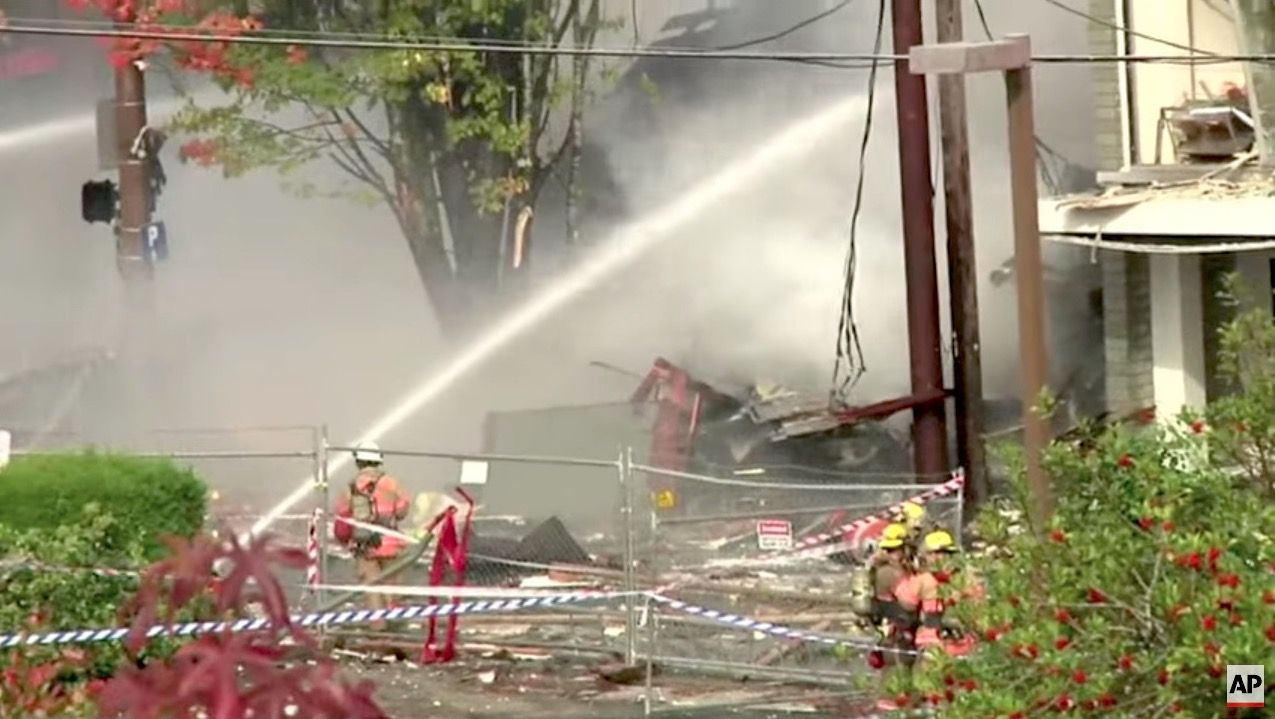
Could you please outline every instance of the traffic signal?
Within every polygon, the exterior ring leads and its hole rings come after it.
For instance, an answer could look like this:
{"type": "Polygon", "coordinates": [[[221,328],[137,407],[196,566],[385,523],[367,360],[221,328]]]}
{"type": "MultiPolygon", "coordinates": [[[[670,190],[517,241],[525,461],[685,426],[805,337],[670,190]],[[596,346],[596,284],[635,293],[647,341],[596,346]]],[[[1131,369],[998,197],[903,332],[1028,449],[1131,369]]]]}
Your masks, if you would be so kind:
{"type": "Polygon", "coordinates": [[[82,187],[82,216],[85,222],[92,223],[98,222],[109,223],[113,222],[117,214],[117,206],[118,194],[115,184],[109,180],[95,181],[89,180],[82,187]]]}

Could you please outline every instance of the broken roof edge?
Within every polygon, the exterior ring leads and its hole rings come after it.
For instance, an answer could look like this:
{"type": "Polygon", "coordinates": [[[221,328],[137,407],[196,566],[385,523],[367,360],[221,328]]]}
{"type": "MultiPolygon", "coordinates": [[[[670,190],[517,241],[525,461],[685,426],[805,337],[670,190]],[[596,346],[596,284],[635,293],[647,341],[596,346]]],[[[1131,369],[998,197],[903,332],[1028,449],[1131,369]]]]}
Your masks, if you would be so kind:
{"type": "Polygon", "coordinates": [[[1100,238],[1104,236],[1175,238],[1189,241],[1202,239],[1261,240],[1275,239],[1275,196],[1187,197],[1175,194],[1148,190],[1127,195],[1090,196],[1089,202],[1077,197],[1044,199],[1038,203],[1039,227],[1042,235],[1100,238]]]}
{"type": "Polygon", "coordinates": [[[1139,254],[1191,255],[1254,252],[1275,250],[1275,239],[1226,242],[1209,244],[1187,243],[1164,244],[1151,241],[1137,241],[1109,240],[1101,237],[1057,234],[1042,234],[1042,238],[1055,243],[1139,254]]]}

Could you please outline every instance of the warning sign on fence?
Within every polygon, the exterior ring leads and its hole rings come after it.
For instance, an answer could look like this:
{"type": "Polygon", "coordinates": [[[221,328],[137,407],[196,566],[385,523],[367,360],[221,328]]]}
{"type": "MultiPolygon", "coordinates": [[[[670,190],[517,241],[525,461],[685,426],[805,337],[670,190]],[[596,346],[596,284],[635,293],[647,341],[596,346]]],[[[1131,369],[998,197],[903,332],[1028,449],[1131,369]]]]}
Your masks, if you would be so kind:
{"type": "Polygon", "coordinates": [[[673,491],[669,490],[664,490],[657,493],[655,499],[657,508],[664,510],[676,508],[676,497],[673,491]]]}
{"type": "Polygon", "coordinates": [[[763,520],[758,522],[757,527],[758,545],[760,550],[790,550],[793,545],[793,531],[792,522],[785,520],[763,520]]]}

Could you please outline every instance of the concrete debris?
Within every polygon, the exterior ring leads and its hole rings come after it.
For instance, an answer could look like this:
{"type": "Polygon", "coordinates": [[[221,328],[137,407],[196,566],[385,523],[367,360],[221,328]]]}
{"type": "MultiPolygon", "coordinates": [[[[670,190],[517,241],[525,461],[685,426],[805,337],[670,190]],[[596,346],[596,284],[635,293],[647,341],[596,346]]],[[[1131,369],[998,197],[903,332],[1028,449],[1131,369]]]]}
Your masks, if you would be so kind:
{"type": "Polygon", "coordinates": [[[483,671],[477,675],[479,680],[483,684],[488,685],[495,682],[497,675],[495,670],[483,671]]]}

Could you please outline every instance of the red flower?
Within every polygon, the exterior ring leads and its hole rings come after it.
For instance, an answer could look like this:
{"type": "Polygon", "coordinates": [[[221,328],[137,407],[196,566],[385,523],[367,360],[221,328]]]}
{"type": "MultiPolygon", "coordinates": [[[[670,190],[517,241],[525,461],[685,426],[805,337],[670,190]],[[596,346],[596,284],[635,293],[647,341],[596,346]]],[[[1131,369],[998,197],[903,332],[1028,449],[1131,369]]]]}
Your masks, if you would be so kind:
{"type": "Polygon", "coordinates": [[[1110,693],[1105,693],[1099,697],[1099,705],[1104,708],[1111,708],[1117,705],[1117,701],[1110,693]]]}
{"type": "Polygon", "coordinates": [[[297,65],[305,63],[308,58],[308,53],[304,47],[293,45],[289,45],[287,49],[287,63],[291,65],[297,65]]]}
{"type": "Polygon", "coordinates": [[[1222,553],[1222,550],[1216,547],[1210,547],[1208,551],[1207,559],[1210,570],[1216,572],[1217,570],[1217,563],[1222,553]]]}
{"type": "Polygon", "coordinates": [[[1000,638],[1001,634],[998,629],[994,628],[988,628],[985,633],[985,637],[988,642],[995,642],[1000,638]]]}
{"type": "Polygon", "coordinates": [[[951,675],[949,674],[944,676],[944,685],[950,687],[956,685],[956,679],[951,675]]]}
{"type": "Polygon", "coordinates": [[[1062,543],[1066,541],[1066,534],[1060,529],[1055,529],[1051,531],[1049,536],[1051,541],[1058,543],[1062,543]]]}
{"type": "Polygon", "coordinates": [[[1157,678],[1157,682],[1161,685],[1167,685],[1170,680],[1170,673],[1166,670],[1163,669],[1158,672],[1157,678]]]}
{"type": "Polygon", "coordinates": [[[1129,468],[1134,465],[1134,461],[1132,457],[1127,453],[1120,456],[1117,462],[1118,466],[1122,468],[1129,468]]]}
{"type": "Polygon", "coordinates": [[[1267,627],[1265,631],[1265,635],[1270,642],[1275,642],[1275,624],[1267,627]]]}
{"type": "Polygon", "coordinates": [[[1162,524],[1162,530],[1167,533],[1170,533],[1174,531],[1176,527],[1175,523],[1170,520],[1165,520],[1162,524]]]}
{"type": "Polygon", "coordinates": [[[1211,677],[1215,679],[1220,678],[1225,674],[1224,670],[1221,666],[1214,664],[1209,667],[1208,672],[1211,677]]]}
{"type": "Polygon", "coordinates": [[[1010,714],[1007,719],[1025,719],[1025,712],[1017,711],[1010,714]]]}
{"type": "Polygon", "coordinates": [[[1132,656],[1128,655],[1123,655],[1118,659],[1117,664],[1121,670],[1129,670],[1133,668],[1134,661],[1132,656]]]}
{"type": "Polygon", "coordinates": [[[940,705],[943,699],[942,695],[935,693],[931,693],[933,694],[928,695],[927,699],[930,704],[934,706],[940,705]]]}
{"type": "Polygon", "coordinates": [[[1200,569],[1202,561],[1201,555],[1197,552],[1191,552],[1189,555],[1181,556],[1176,560],[1179,566],[1196,570],[1200,569]]]}
{"type": "Polygon", "coordinates": [[[944,697],[947,702],[951,703],[955,701],[956,697],[955,693],[950,688],[944,692],[944,697]]]}
{"type": "Polygon", "coordinates": [[[1221,597],[1217,603],[1219,609],[1229,611],[1233,609],[1235,601],[1233,597],[1221,597]]]}
{"type": "Polygon", "coordinates": [[[1094,588],[1090,588],[1087,595],[1088,601],[1093,604],[1101,604],[1107,602],[1107,597],[1101,590],[1094,588]]]}
{"type": "Polygon", "coordinates": [[[905,693],[901,693],[895,697],[895,704],[900,707],[908,707],[910,700],[909,696],[905,693]]]}
{"type": "Polygon", "coordinates": [[[1216,629],[1217,625],[1216,619],[1212,614],[1206,615],[1201,619],[1201,626],[1204,631],[1212,631],[1216,629]]]}
{"type": "Polygon", "coordinates": [[[1275,605],[1275,591],[1270,590],[1268,589],[1263,592],[1262,598],[1264,603],[1268,605],[1275,605]]]}
{"type": "Polygon", "coordinates": [[[1096,701],[1091,699],[1082,701],[1080,706],[1083,711],[1092,711],[1096,710],[1098,705],[1096,701]]]}
{"type": "Polygon", "coordinates": [[[1070,710],[1075,707],[1075,703],[1068,694],[1065,693],[1058,697],[1055,706],[1058,711],[1065,712],[1070,710]]]}
{"type": "Polygon", "coordinates": [[[937,583],[944,585],[950,583],[951,578],[951,574],[940,570],[932,573],[937,583]]]}
{"type": "Polygon", "coordinates": [[[1209,641],[1211,642],[1206,642],[1203,648],[1204,653],[1210,656],[1216,656],[1220,652],[1220,648],[1215,642],[1209,641]]]}
{"type": "Polygon", "coordinates": [[[1055,619],[1060,623],[1066,624],[1073,618],[1065,608],[1060,608],[1055,613],[1055,619]]]}
{"type": "Polygon", "coordinates": [[[961,682],[961,688],[967,691],[975,691],[978,686],[977,682],[971,679],[961,682]]]}
{"type": "Polygon", "coordinates": [[[1086,672],[1078,669],[1072,673],[1072,680],[1077,684],[1085,684],[1088,678],[1086,672]]]}
{"type": "Polygon", "coordinates": [[[1060,651],[1064,650],[1071,644],[1071,640],[1066,637],[1060,637],[1056,639],[1054,645],[1056,649],[1060,651]]]}
{"type": "Polygon", "coordinates": [[[1198,419],[1190,423],[1191,430],[1196,434],[1200,434],[1204,432],[1206,425],[1204,421],[1198,419]]]}
{"type": "Polygon", "coordinates": [[[1152,529],[1156,522],[1153,517],[1143,517],[1138,520],[1139,527],[1144,531],[1148,531],[1152,529]]]}
{"type": "Polygon", "coordinates": [[[882,669],[885,665],[883,653],[879,651],[873,651],[868,653],[867,658],[867,662],[870,668],[877,670],[882,669]]]}

